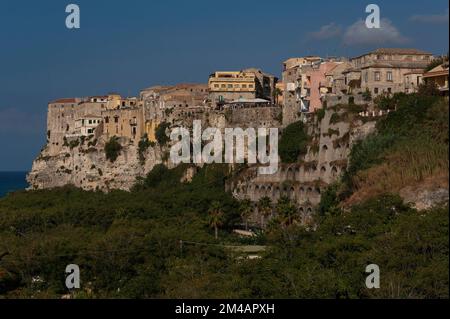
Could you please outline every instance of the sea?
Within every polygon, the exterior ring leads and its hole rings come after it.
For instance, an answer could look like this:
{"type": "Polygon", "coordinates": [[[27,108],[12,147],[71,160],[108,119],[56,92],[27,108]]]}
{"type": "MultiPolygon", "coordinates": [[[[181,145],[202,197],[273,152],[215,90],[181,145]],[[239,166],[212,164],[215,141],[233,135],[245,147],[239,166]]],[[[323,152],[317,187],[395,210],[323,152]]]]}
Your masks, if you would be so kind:
{"type": "Polygon", "coordinates": [[[28,184],[26,180],[26,176],[27,172],[0,172],[0,198],[5,196],[10,192],[21,190],[22,190],[28,187],[28,184]]]}

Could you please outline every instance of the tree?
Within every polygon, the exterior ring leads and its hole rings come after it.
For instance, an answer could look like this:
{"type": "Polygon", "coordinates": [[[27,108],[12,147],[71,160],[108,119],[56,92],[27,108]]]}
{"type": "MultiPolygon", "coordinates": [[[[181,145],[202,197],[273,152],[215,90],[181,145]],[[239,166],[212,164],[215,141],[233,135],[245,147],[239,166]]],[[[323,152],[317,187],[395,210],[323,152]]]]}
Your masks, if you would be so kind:
{"type": "Polygon", "coordinates": [[[370,101],[372,100],[372,96],[371,92],[367,87],[366,89],[362,94],[362,98],[363,96],[364,101],[370,101]]]}
{"type": "Polygon", "coordinates": [[[426,81],[426,82],[419,85],[418,90],[418,94],[424,96],[439,96],[440,94],[440,92],[435,82],[431,81],[426,81]]]}
{"type": "Polygon", "coordinates": [[[169,138],[167,134],[166,133],[167,128],[171,127],[170,126],[170,124],[166,122],[162,122],[156,129],[155,131],[155,135],[157,142],[158,140],[159,145],[164,146],[169,140],[169,138]]]}
{"type": "Polygon", "coordinates": [[[240,215],[245,224],[245,230],[248,230],[248,219],[251,214],[253,211],[253,206],[252,202],[248,199],[246,199],[241,202],[239,207],[240,215]]]}
{"type": "Polygon", "coordinates": [[[221,225],[222,227],[223,221],[223,211],[222,206],[219,202],[215,201],[211,204],[209,211],[209,224],[211,228],[214,228],[215,234],[215,238],[218,239],[218,230],[221,225]]]}
{"type": "Polygon", "coordinates": [[[264,222],[267,217],[272,213],[272,202],[270,198],[266,196],[263,196],[258,202],[258,210],[261,214],[261,229],[264,225],[264,222]]]}
{"type": "Polygon", "coordinates": [[[291,201],[288,197],[284,196],[278,200],[276,208],[278,215],[279,213],[280,222],[283,227],[287,228],[293,224],[297,219],[298,221],[298,213],[296,205],[293,203],[291,201]]]}
{"type": "Polygon", "coordinates": [[[279,144],[279,153],[282,163],[293,163],[297,162],[299,156],[306,154],[308,145],[310,138],[308,134],[304,124],[302,121],[298,121],[289,125],[283,130],[279,144]]]}
{"type": "Polygon", "coordinates": [[[118,137],[114,136],[110,138],[110,139],[105,145],[105,150],[106,158],[112,162],[114,162],[117,158],[118,157],[121,150],[122,150],[122,146],[121,145],[118,141],[118,137]]]}

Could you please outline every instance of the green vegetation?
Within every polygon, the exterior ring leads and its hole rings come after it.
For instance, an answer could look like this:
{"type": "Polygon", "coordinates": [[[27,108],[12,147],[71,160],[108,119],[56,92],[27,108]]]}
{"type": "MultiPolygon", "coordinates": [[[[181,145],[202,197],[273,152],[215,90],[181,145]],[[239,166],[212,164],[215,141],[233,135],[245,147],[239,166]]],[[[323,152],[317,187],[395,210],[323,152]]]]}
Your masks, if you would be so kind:
{"type": "Polygon", "coordinates": [[[317,117],[317,121],[319,122],[322,121],[322,120],[325,116],[326,111],[326,107],[324,106],[325,107],[316,110],[315,112],[317,117]]]}
{"type": "Polygon", "coordinates": [[[306,154],[308,145],[310,138],[307,133],[304,125],[302,121],[298,121],[289,125],[283,130],[279,143],[279,153],[282,163],[293,163],[297,161],[300,155],[306,154]]]}
{"type": "Polygon", "coordinates": [[[149,147],[154,147],[155,145],[155,143],[149,140],[147,134],[145,134],[138,144],[138,153],[139,159],[141,164],[144,164],[145,160],[145,153],[149,147]]]}
{"type": "MultiPolygon", "coordinates": [[[[297,223],[300,218],[297,207],[285,197],[275,204],[276,217],[269,222],[267,232],[252,240],[252,244],[264,245],[269,248],[259,252],[261,259],[237,259],[238,249],[228,249],[229,245],[248,245],[250,239],[242,239],[231,234],[232,227],[240,222],[239,205],[231,196],[223,191],[227,169],[226,165],[209,165],[202,168],[189,184],[179,183],[183,169],[165,170],[160,166],[154,169],[138,188],[132,192],[114,191],[110,193],[88,192],[69,187],[52,190],[14,193],[0,200],[0,292],[4,297],[33,298],[58,298],[68,292],[64,286],[64,271],[67,264],[75,263],[81,267],[82,289],[73,293],[76,298],[373,298],[448,298],[448,206],[421,214],[403,204],[398,197],[389,195],[373,198],[344,213],[338,206],[335,193],[331,190],[321,203],[322,211],[315,231],[308,231],[297,223]],[[365,267],[372,262],[381,265],[383,274],[381,289],[369,290],[365,287],[365,267]]],[[[269,201],[259,207],[273,207],[269,201]]]]}
{"type": "Polygon", "coordinates": [[[122,149],[122,147],[118,140],[118,137],[114,136],[110,138],[110,140],[106,143],[105,144],[105,148],[104,148],[106,156],[106,157],[109,161],[114,162],[117,158],[119,156],[120,152],[122,149]]]}
{"type": "Polygon", "coordinates": [[[166,145],[166,144],[169,140],[169,138],[167,134],[166,135],[166,130],[170,127],[170,123],[164,122],[163,122],[159,124],[155,131],[155,136],[158,143],[162,146],[166,145]]]}
{"type": "Polygon", "coordinates": [[[372,96],[371,92],[367,87],[366,89],[362,94],[362,96],[365,102],[366,100],[367,102],[372,100],[372,96]]]}
{"type": "MultiPolygon", "coordinates": [[[[299,223],[305,216],[300,214],[298,206],[284,196],[274,204],[266,197],[256,204],[268,229],[254,238],[240,238],[231,231],[247,219],[254,206],[248,201],[238,202],[224,190],[227,179],[231,177],[228,165],[204,165],[188,184],[180,182],[189,165],[185,164],[173,169],[158,164],[145,178],[140,179],[132,191],[88,192],[71,187],[48,190],[12,193],[0,200],[0,298],[59,298],[68,292],[64,285],[65,266],[75,263],[81,268],[82,288],[72,293],[75,298],[392,298],[449,298],[449,244],[448,205],[420,212],[405,204],[395,193],[405,185],[423,184],[426,179],[448,178],[448,106],[446,100],[433,96],[408,95],[386,103],[395,103],[397,110],[378,122],[377,132],[353,147],[348,170],[343,180],[323,191],[314,222],[306,227],[299,223]],[[365,287],[365,267],[373,262],[381,267],[381,288],[370,290],[365,287]],[[242,259],[240,251],[249,250],[247,245],[258,245],[259,259],[242,259]],[[356,198],[352,206],[342,205],[356,198]]],[[[298,143],[308,139],[302,124],[296,123],[282,134],[289,154],[298,157],[298,143]]],[[[339,142],[347,144],[349,136],[343,136],[339,142]]],[[[304,163],[313,166],[316,162],[304,163]]]]}
{"type": "Polygon", "coordinates": [[[385,105],[395,105],[396,110],[377,123],[377,133],[354,145],[351,151],[348,171],[344,177],[343,197],[347,197],[356,192],[358,200],[387,192],[397,193],[401,188],[410,185],[418,185],[428,179],[440,180],[448,176],[448,105],[445,99],[434,96],[426,96],[418,94],[409,95],[399,94],[391,98],[383,97],[385,105]]]}
{"type": "Polygon", "coordinates": [[[341,118],[339,114],[337,113],[333,113],[330,118],[329,124],[332,125],[330,124],[335,124],[341,121],[341,118]]]}

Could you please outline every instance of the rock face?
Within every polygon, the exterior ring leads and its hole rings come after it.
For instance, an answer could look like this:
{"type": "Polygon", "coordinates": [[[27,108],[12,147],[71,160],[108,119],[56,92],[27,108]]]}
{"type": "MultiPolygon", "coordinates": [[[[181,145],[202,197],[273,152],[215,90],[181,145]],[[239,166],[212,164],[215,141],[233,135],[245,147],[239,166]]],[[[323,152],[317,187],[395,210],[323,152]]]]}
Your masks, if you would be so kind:
{"type": "MultiPolygon", "coordinates": [[[[248,198],[255,202],[264,196],[268,196],[274,201],[285,195],[294,200],[305,213],[312,212],[313,208],[320,201],[321,191],[329,184],[337,180],[346,167],[351,144],[375,131],[374,121],[364,123],[357,117],[352,117],[350,121],[346,110],[328,109],[323,118],[311,117],[306,122],[308,133],[314,139],[306,154],[294,164],[280,164],[277,173],[270,175],[258,175],[256,166],[245,168],[239,174],[227,187],[238,198],[248,198]]],[[[171,169],[174,165],[167,160],[168,147],[150,146],[140,155],[137,143],[123,137],[118,140],[122,148],[116,160],[112,162],[105,157],[105,137],[98,133],[91,136],[60,140],[58,148],[47,145],[33,164],[32,169],[27,178],[31,189],[44,189],[72,185],[87,190],[109,191],[113,189],[130,190],[135,184],[137,178],[146,176],[156,164],[164,163],[171,169]]],[[[281,127],[281,108],[256,108],[228,110],[224,112],[210,112],[201,116],[203,130],[209,126],[218,128],[222,130],[227,127],[255,128],[262,127],[281,127]]],[[[190,181],[196,172],[195,168],[184,173],[183,181],[190,181]]],[[[172,124],[191,127],[193,118],[188,118],[182,123],[172,124]]]]}
{"type": "MultiPolygon", "coordinates": [[[[258,173],[257,166],[242,170],[228,185],[234,196],[239,199],[249,199],[255,203],[263,197],[269,197],[274,203],[283,196],[288,197],[297,204],[302,215],[303,222],[310,220],[315,206],[320,202],[321,194],[329,184],[335,182],[346,168],[350,151],[352,144],[364,138],[375,131],[375,121],[363,122],[359,117],[351,115],[344,110],[337,110],[327,109],[322,119],[310,118],[307,122],[308,135],[313,138],[305,155],[298,159],[297,163],[280,164],[277,173],[270,175],[263,175],[258,173]]],[[[260,216],[254,216],[254,220],[258,220],[260,216]]]]}
{"type": "MultiPolygon", "coordinates": [[[[59,107],[49,107],[48,126],[48,131],[51,132],[46,146],[34,161],[30,172],[27,177],[31,189],[44,189],[72,185],[87,190],[97,190],[108,191],[114,189],[130,190],[135,184],[137,178],[146,176],[155,165],[162,163],[173,169],[174,164],[166,160],[170,146],[162,148],[157,145],[153,147],[151,145],[140,157],[137,143],[124,137],[118,138],[122,148],[117,159],[113,163],[106,158],[105,149],[106,137],[102,134],[103,130],[101,123],[93,136],[85,137],[70,137],[63,132],[56,134],[57,129],[63,129],[67,123],[60,121],[70,119],[75,115],[66,112],[64,118],[59,107]]],[[[224,111],[216,111],[212,110],[198,114],[172,114],[163,120],[174,126],[192,127],[193,120],[198,119],[202,121],[202,129],[213,127],[223,130],[228,127],[279,127],[280,121],[281,107],[266,107],[262,108],[235,109],[224,111]]],[[[189,169],[182,180],[190,181],[195,173],[195,169],[189,169]]]]}
{"type": "Polygon", "coordinates": [[[448,180],[446,176],[437,177],[429,178],[417,185],[413,185],[405,187],[399,191],[399,194],[405,202],[410,204],[414,207],[419,210],[424,210],[450,202],[449,201],[449,197],[448,180]]]}
{"type": "Polygon", "coordinates": [[[161,151],[158,146],[154,148],[150,147],[146,150],[144,163],[140,161],[137,146],[124,138],[119,139],[122,149],[116,160],[112,162],[107,159],[104,151],[105,141],[100,137],[96,142],[92,136],[91,140],[86,139],[84,142],[75,147],[63,146],[57,155],[51,155],[46,147],[34,162],[30,173],[28,174],[27,179],[32,189],[40,189],[58,187],[66,185],[72,185],[87,190],[98,190],[107,191],[115,189],[129,190],[135,183],[137,177],[144,176],[157,164],[162,162],[161,157],[161,151]]]}

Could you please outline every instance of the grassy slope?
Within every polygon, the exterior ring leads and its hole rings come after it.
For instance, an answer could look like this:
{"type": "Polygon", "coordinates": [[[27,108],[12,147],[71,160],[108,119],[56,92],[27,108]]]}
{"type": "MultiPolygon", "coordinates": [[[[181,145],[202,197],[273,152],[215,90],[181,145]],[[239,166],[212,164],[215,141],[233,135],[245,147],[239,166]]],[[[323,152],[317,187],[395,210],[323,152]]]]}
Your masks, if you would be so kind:
{"type": "Polygon", "coordinates": [[[448,125],[449,113],[448,102],[441,98],[412,95],[401,98],[396,112],[390,113],[387,118],[377,123],[378,133],[361,142],[352,149],[349,171],[346,177],[346,182],[353,193],[346,204],[353,204],[384,193],[398,193],[407,186],[414,187],[426,187],[430,188],[443,187],[448,188],[448,125]]]}

